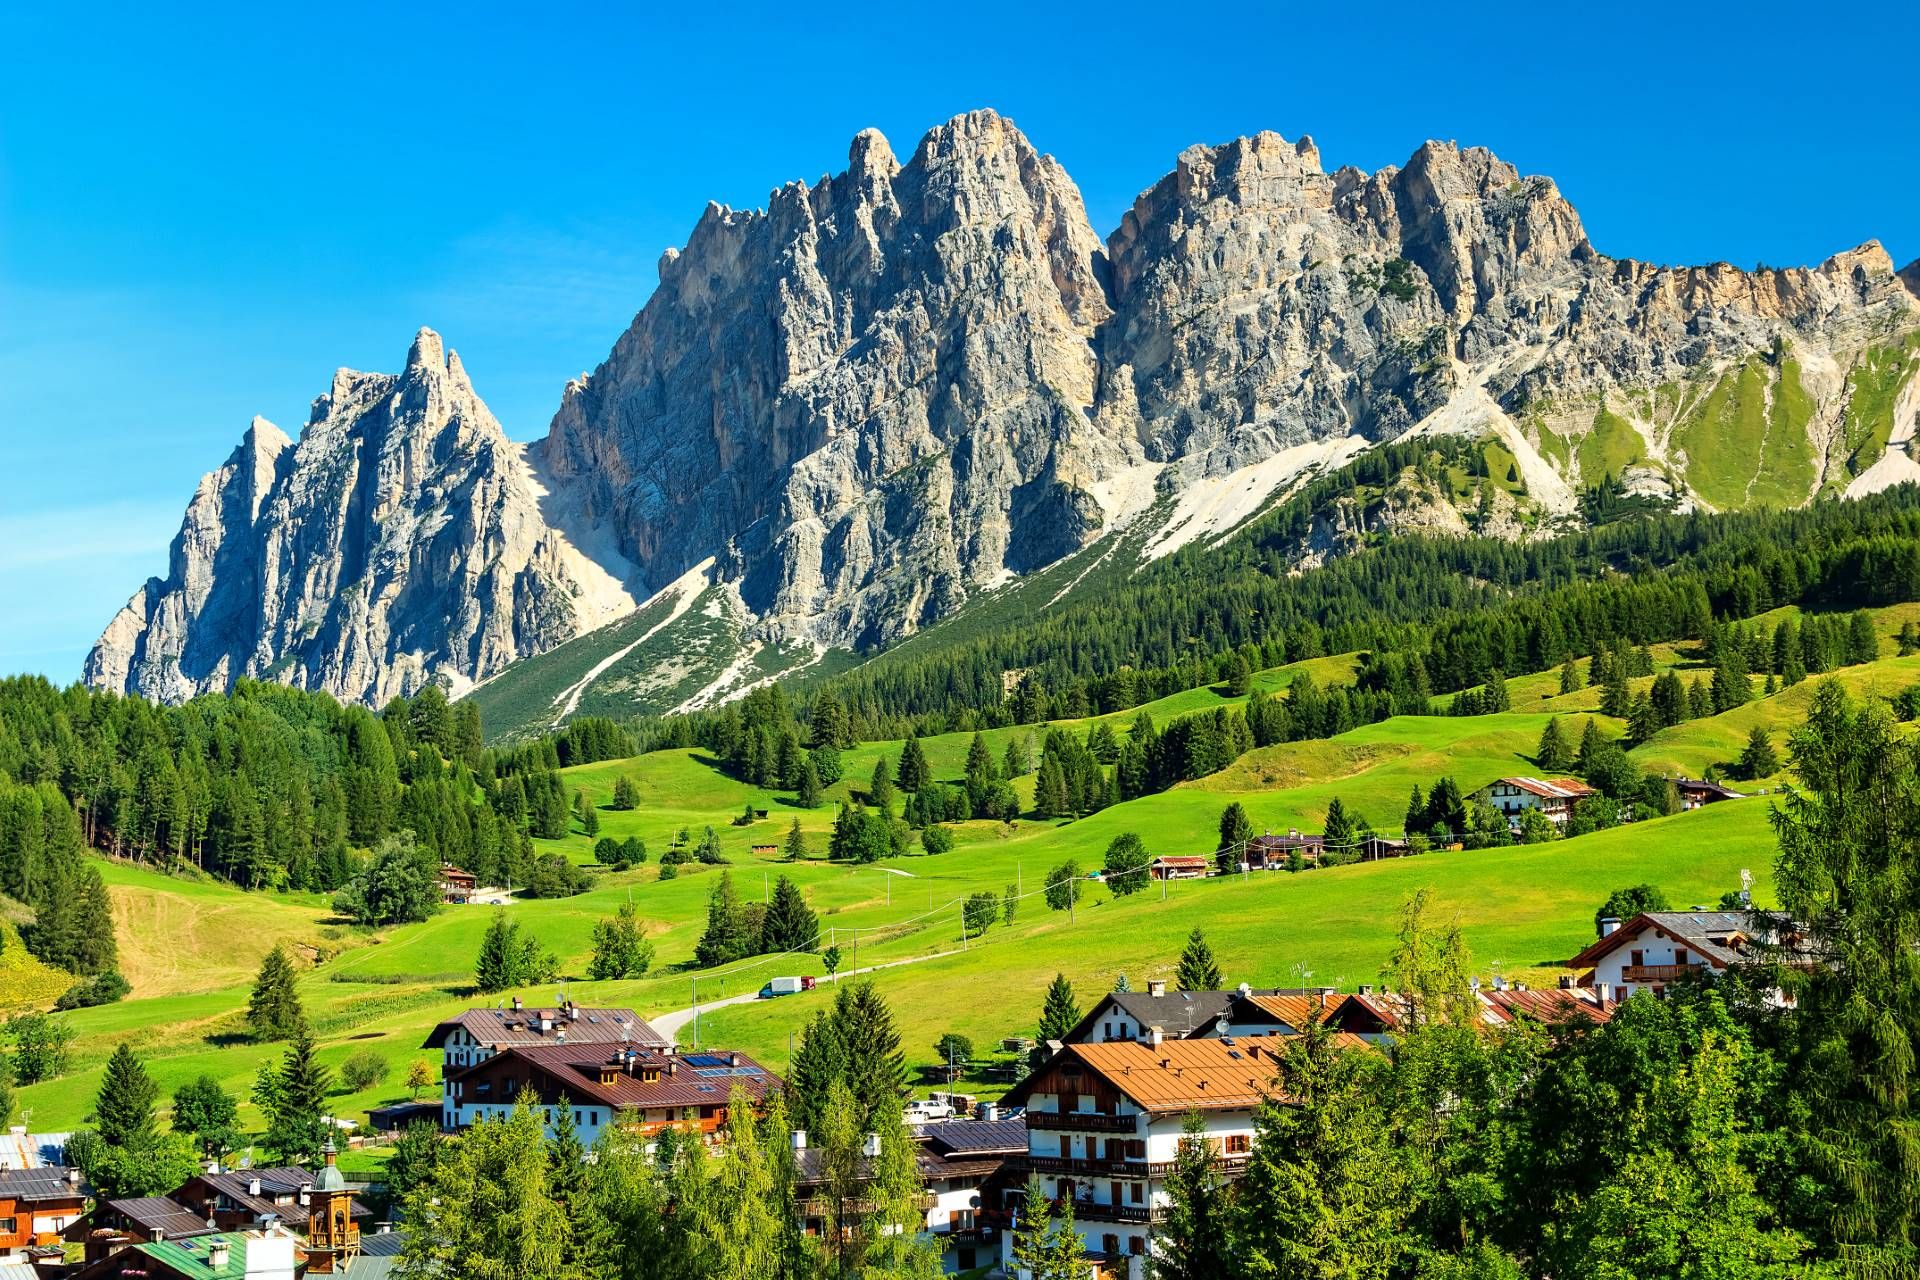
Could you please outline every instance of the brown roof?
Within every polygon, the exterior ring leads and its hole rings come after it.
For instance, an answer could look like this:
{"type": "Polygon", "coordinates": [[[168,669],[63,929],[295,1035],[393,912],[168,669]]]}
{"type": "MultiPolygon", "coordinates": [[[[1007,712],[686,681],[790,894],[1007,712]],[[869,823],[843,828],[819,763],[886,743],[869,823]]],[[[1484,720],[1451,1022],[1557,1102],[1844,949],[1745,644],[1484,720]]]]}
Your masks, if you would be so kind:
{"type": "Polygon", "coordinates": [[[1303,1030],[1312,1022],[1325,1019],[1338,1009],[1346,997],[1342,995],[1266,994],[1253,993],[1246,997],[1246,1002],[1272,1018],[1297,1030],[1303,1030]]]}
{"type": "Polygon", "coordinates": [[[1144,1111],[1157,1114],[1202,1110],[1251,1108],[1266,1097],[1276,1070],[1276,1056],[1285,1047],[1281,1038],[1260,1036],[1217,1039],[1167,1040],[1156,1046],[1132,1041],[1069,1045],[1062,1052],[1073,1055],[1144,1111]]]}
{"type": "MultiPolygon", "coordinates": [[[[724,1105],[737,1082],[756,1103],[781,1086],[783,1081],[746,1055],[721,1050],[681,1053],[634,1045],[616,1055],[600,1045],[567,1044],[508,1047],[491,1058],[457,1073],[452,1079],[463,1082],[495,1075],[532,1080],[543,1103],[550,1105],[563,1095],[575,1103],[594,1103],[615,1110],[724,1105]],[[601,1084],[602,1070],[617,1055],[624,1060],[609,1084],[601,1084]],[[642,1073],[656,1071],[656,1079],[648,1082],[642,1073]]],[[[461,1102],[475,1102],[473,1095],[461,1094],[461,1102]]],[[[511,1103],[509,1095],[491,1101],[511,1103]]]]}
{"type": "Polygon", "coordinates": [[[1153,860],[1154,865],[1189,866],[1198,866],[1202,867],[1211,866],[1212,858],[1201,855],[1162,855],[1153,860]]]}
{"type": "Polygon", "coordinates": [[[1482,988],[1478,993],[1483,1008],[1492,1020],[1509,1023],[1522,1016],[1549,1024],[1585,1018],[1597,1024],[1610,1021],[1618,1002],[1611,1000],[1601,1002],[1593,992],[1553,988],[1541,990],[1507,988],[1494,990],[1482,988]]]}
{"type": "Polygon", "coordinates": [[[639,1047],[666,1047],[671,1043],[631,1009],[558,1006],[544,1009],[472,1008],[437,1025],[422,1047],[441,1048],[455,1029],[464,1030],[478,1043],[496,1048],[562,1043],[606,1045],[626,1042],[639,1047]],[[551,1021],[551,1030],[541,1031],[542,1019],[551,1021]]]}

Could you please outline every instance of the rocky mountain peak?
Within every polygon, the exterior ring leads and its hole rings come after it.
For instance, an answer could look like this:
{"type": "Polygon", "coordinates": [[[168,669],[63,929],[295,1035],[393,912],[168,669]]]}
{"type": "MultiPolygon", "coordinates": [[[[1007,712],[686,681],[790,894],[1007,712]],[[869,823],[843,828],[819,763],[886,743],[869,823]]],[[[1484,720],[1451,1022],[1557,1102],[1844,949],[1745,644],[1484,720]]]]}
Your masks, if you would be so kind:
{"type": "Polygon", "coordinates": [[[1602,254],[1552,179],[1524,174],[1483,148],[1430,140],[1398,167],[1326,170],[1314,141],[1270,132],[1186,149],[1102,241],[1069,174],[1004,116],[983,109],[929,129],[903,162],[875,129],[854,136],[843,173],[774,188],[761,210],[708,204],[681,247],[660,256],[660,285],[596,369],[569,382],[544,440],[511,445],[438,333],[419,330],[397,375],[339,370],[296,444],[260,423],[194,496],[166,578],[149,582],[101,639],[88,678],[171,697],[262,673],[373,701],[432,679],[460,688],[663,590],[711,575],[754,641],[863,647],[902,638],[994,588],[1143,518],[1154,553],[1246,518],[1303,476],[1413,431],[1494,436],[1513,456],[1531,508],[1495,525],[1517,537],[1573,520],[1598,458],[1631,472],[1635,491],[1701,505],[1800,500],[1845,486],[1870,462],[1855,446],[1888,434],[1848,419],[1856,368],[1907,370],[1904,341],[1920,328],[1920,262],[1900,272],[1873,241],[1810,268],[1663,267],[1602,254]],[[1756,395],[1770,435],[1730,458],[1698,406],[1756,395]]]}
{"type": "Polygon", "coordinates": [[[247,676],[276,678],[372,703],[438,679],[458,689],[522,656],[547,649],[574,634],[577,584],[567,570],[565,538],[547,527],[524,465],[438,334],[422,328],[399,375],[338,370],[297,443],[257,417],[226,464],[203,479],[173,545],[168,577],[151,579],[111,623],[88,659],[86,677],[96,685],[175,701],[247,676]]]}

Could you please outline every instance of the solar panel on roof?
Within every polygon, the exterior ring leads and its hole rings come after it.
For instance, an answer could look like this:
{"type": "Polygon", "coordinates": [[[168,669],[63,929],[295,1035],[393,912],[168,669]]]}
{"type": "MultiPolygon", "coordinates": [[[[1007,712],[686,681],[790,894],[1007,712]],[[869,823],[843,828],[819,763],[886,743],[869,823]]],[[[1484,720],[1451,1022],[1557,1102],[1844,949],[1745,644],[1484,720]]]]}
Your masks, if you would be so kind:
{"type": "Polygon", "coordinates": [[[690,1066],[699,1067],[719,1067],[727,1065],[727,1059],[718,1055],[707,1053],[690,1054],[684,1059],[690,1066]]]}

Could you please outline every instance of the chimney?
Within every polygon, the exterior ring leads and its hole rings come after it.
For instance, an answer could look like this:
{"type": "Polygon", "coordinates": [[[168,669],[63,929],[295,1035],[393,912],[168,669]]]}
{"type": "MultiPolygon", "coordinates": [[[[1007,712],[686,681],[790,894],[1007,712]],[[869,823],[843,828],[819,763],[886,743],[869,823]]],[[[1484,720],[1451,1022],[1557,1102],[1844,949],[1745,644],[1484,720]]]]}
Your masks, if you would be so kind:
{"type": "Polygon", "coordinates": [[[1150,980],[1148,986],[1148,995],[1153,998],[1163,998],[1166,993],[1166,982],[1162,980],[1150,980]]]}
{"type": "Polygon", "coordinates": [[[249,1179],[248,1187],[248,1195],[255,1197],[260,1196],[262,1187],[260,1179],[256,1176],[249,1179]]]}
{"type": "Polygon", "coordinates": [[[977,1117],[983,1121],[993,1122],[1000,1120],[1000,1108],[998,1103],[991,1101],[984,1101],[979,1104],[977,1117]]]}
{"type": "Polygon", "coordinates": [[[568,1001],[567,1006],[567,1014],[569,1021],[578,1021],[580,1014],[579,1008],[572,1001],[568,1001]]]}
{"type": "Polygon", "coordinates": [[[523,1007],[522,999],[517,995],[512,998],[511,1006],[514,1011],[521,1011],[523,1007]]]}
{"type": "Polygon", "coordinates": [[[865,1135],[863,1146],[863,1155],[869,1159],[877,1159],[881,1153],[881,1139],[877,1133],[869,1133],[865,1135]]]}
{"type": "Polygon", "coordinates": [[[223,1239],[210,1241],[207,1250],[207,1266],[209,1270],[217,1271],[224,1269],[229,1259],[230,1249],[228,1242],[223,1239]]]}
{"type": "Polygon", "coordinates": [[[1621,926],[1621,920],[1616,917],[1603,917],[1599,922],[1599,936],[1604,938],[1616,932],[1621,926]]]}
{"type": "Polygon", "coordinates": [[[1252,989],[1249,983],[1242,982],[1237,989],[1239,996],[1245,998],[1251,994],[1252,989]]]}
{"type": "Polygon", "coordinates": [[[1364,996],[1369,996],[1373,994],[1373,988],[1371,984],[1360,984],[1358,987],[1358,994],[1364,996]]]}
{"type": "Polygon", "coordinates": [[[740,1064],[740,1057],[738,1053],[728,1053],[728,1066],[737,1068],[740,1064]]]}
{"type": "Polygon", "coordinates": [[[1559,988],[1563,990],[1570,990],[1574,988],[1575,984],[1575,980],[1573,975],[1561,975],[1558,981],[1559,988]]]}
{"type": "Polygon", "coordinates": [[[541,1010],[539,1018],[539,1030],[543,1033],[551,1031],[554,1025],[553,1018],[547,1010],[541,1010]]]}
{"type": "Polygon", "coordinates": [[[1611,984],[1603,982],[1595,982],[1594,987],[1595,996],[1598,1003],[1603,1006],[1612,1001],[1614,992],[1611,984]]]}
{"type": "Polygon", "coordinates": [[[1148,1036],[1147,1043],[1153,1046],[1158,1046],[1163,1042],[1164,1036],[1162,1029],[1157,1026],[1148,1028],[1148,1036]]]}
{"type": "Polygon", "coordinates": [[[802,1151],[806,1149],[808,1144],[808,1132],[800,1128],[792,1131],[791,1137],[792,1147],[795,1151],[802,1151]]]}

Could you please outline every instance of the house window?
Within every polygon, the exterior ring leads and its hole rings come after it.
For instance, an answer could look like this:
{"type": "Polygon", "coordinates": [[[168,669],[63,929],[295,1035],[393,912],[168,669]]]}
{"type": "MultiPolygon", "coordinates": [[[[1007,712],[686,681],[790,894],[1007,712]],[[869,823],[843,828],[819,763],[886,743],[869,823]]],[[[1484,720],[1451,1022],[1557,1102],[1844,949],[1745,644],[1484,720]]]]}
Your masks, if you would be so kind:
{"type": "Polygon", "coordinates": [[[1136,1182],[1130,1184],[1130,1194],[1129,1198],[1133,1204],[1140,1204],[1144,1202],[1144,1188],[1142,1183],[1136,1182]]]}
{"type": "Polygon", "coordinates": [[[1643,951],[1636,949],[1630,951],[1630,955],[1629,964],[1635,967],[1639,967],[1643,965],[1643,951]]]}
{"type": "Polygon", "coordinates": [[[17,1217],[8,1216],[0,1219],[0,1234],[9,1235],[18,1234],[18,1222],[17,1217]]]}
{"type": "Polygon", "coordinates": [[[1225,1150],[1227,1155],[1241,1155],[1248,1154],[1250,1150],[1250,1135],[1244,1134],[1231,1134],[1227,1136],[1225,1150]]]}
{"type": "Polygon", "coordinates": [[[1684,949],[1676,948],[1674,955],[1674,963],[1677,965],[1684,965],[1689,963],[1689,957],[1688,952],[1684,949]]]}
{"type": "Polygon", "coordinates": [[[1119,1238],[1116,1234],[1108,1233],[1103,1235],[1102,1240],[1103,1252],[1109,1257],[1117,1256],[1119,1251],[1119,1238]]]}
{"type": "Polygon", "coordinates": [[[1129,1236],[1129,1253],[1135,1256],[1143,1255],[1146,1251],[1146,1242],[1143,1236],[1137,1235],[1129,1236]]]}

